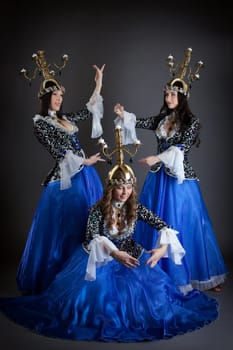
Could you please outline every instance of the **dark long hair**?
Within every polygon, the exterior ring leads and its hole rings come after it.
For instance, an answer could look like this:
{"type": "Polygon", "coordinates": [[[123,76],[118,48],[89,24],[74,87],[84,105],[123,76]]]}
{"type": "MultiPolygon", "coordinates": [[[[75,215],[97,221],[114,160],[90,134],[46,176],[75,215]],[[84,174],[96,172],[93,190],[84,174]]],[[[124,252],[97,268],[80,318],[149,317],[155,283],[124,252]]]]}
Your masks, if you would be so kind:
{"type": "MultiPolygon", "coordinates": [[[[50,107],[51,97],[53,92],[49,92],[45,94],[40,98],[40,115],[45,116],[43,117],[48,116],[48,111],[50,107]]],[[[48,81],[46,84],[46,88],[56,86],[52,81],[48,81]]],[[[59,113],[57,113],[57,116],[60,118],[62,114],[62,104],[59,113]]]]}
{"type": "MultiPolygon", "coordinates": [[[[188,99],[187,96],[179,92],[178,93],[178,104],[176,108],[174,109],[169,109],[166,103],[165,98],[165,92],[164,94],[164,98],[163,105],[160,110],[159,117],[160,115],[161,119],[167,115],[173,114],[175,118],[175,122],[179,125],[179,129],[181,133],[185,132],[186,129],[191,125],[193,117],[195,117],[190,108],[188,103],[188,99]]],[[[201,141],[199,136],[200,132],[201,125],[200,124],[198,135],[195,144],[197,148],[199,146],[201,141]]],[[[178,82],[177,81],[174,85],[179,86],[177,87],[182,87],[182,85],[178,82]]]]}

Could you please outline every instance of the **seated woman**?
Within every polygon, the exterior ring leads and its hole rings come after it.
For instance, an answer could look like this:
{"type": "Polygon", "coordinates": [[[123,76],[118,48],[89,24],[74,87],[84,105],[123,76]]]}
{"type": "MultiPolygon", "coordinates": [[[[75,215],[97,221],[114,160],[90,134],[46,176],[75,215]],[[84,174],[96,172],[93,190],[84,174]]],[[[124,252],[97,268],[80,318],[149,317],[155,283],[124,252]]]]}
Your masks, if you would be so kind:
{"type": "Polygon", "coordinates": [[[218,305],[216,300],[197,290],[193,290],[185,295],[180,292],[171,279],[159,266],[158,261],[163,255],[174,260],[176,264],[182,264],[182,258],[185,253],[178,239],[178,232],[169,227],[166,223],[141,204],[137,203],[135,189],[136,179],[131,168],[123,163],[114,167],[109,173],[106,185],[102,199],[92,207],[88,220],[85,241],[78,247],[46,291],[39,295],[10,298],[0,298],[0,310],[12,320],[30,329],[46,336],[67,339],[112,342],[134,342],[146,340],[156,340],[168,338],[201,328],[218,318],[218,305]],[[133,236],[136,224],[140,219],[158,229],[158,240],[155,248],[146,252],[143,247],[135,241],[133,236]]]}

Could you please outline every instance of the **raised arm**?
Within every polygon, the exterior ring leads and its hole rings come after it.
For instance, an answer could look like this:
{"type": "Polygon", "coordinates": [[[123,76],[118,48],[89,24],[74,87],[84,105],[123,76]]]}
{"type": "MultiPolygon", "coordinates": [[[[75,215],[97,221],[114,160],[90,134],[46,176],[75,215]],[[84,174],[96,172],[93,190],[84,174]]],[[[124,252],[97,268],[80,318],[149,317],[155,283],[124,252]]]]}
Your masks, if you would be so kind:
{"type": "Polygon", "coordinates": [[[96,73],[95,76],[95,81],[96,85],[94,91],[94,93],[101,94],[102,84],[104,68],[105,68],[105,64],[103,64],[100,69],[97,65],[93,65],[93,69],[94,68],[96,73]]]}
{"type": "MultiPolygon", "coordinates": [[[[146,129],[151,130],[155,130],[157,126],[160,119],[158,117],[150,116],[152,117],[142,118],[136,118],[136,122],[135,127],[138,128],[146,129]]],[[[124,108],[124,106],[119,103],[117,103],[114,107],[114,111],[118,116],[120,118],[123,120],[125,116],[125,113],[129,114],[131,113],[126,112],[124,108]]]]}

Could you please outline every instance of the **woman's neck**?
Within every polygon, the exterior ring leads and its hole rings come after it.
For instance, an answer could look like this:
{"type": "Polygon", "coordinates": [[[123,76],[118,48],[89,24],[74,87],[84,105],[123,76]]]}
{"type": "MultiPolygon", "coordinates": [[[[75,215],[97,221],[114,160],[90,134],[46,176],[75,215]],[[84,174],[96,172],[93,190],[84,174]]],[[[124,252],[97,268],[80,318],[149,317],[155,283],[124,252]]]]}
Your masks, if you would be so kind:
{"type": "Polygon", "coordinates": [[[48,115],[51,116],[51,117],[56,116],[56,111],[49,109],[48,110],[48,115]]]}
{"type": "Polygon", "coordinates": [[[124,206],[125,202],[117,201],[114,200],[112,203],[113,207],[119,209],[120,209],[124,206]]]}
{"type": "Polygon", "coordinates": [[[120,233],[124,229],[126,225],[126,211],[124,206],[125,202],[123,202],[113,201],[112,203],[113,211],[114,225],[120,233]]]}

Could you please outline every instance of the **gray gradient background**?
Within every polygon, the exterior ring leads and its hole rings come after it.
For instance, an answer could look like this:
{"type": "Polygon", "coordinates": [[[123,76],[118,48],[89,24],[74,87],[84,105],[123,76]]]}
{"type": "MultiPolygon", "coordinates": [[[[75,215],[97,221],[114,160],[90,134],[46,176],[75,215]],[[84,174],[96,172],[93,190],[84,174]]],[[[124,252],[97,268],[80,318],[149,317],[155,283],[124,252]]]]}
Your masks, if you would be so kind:
{"type": "MultiPolygon", "coordinates": [[[[142,117],[157,114],[162,103],[162,88],[169,78],[165,59],[171,52],[178,61],[183,59],[184,48],[193,47],[192,65],[199,60],[203,60],[206,68],[201,71],[201,80],[193,84],[190,101],[191,110],[200,118],[202,126],[200,147],[191,151],[190,159],[200,179],[201,190],[213,224],[220,247],[227,263],[231,264],[232,248],[231,204],[232,192],[232,149],[231,145],[232,123],[231,107],[232,97],[232,16],[228,6],[223,2],[219,6],[206,2],[207,9],[202,9],[202,2],[168,2],[158,5],[145,1],[140,5],[127,5],[122,1],[112,3],[114,10],[99,3],[82,5],[72,5],[67,1],[61,6],[56,3],[42,4],[36,3],[26,6],[22,3],[17,5],[12,2],[2,6],[0,27],[2,35],[1,45],[4,50],[1,56],[2,89],[1,100],[1,205],[1,271],[5,271],[7,266],[15,272],[23,250],[34,212],[42,191],[41,183],[53,164],[52,158],[34,136],[32,130],[32,118],[39,108],[37,96],[40,79],[35,80],[30,88],[27,81],[17,74],[23,67],[31,71],[35,68],[30,56],[39,49],[45,49],[49,61],[58,63],[62,54],[67,53],[71,58],[60,79],[66,88],[64,103],[64,110],[71,111],[80,110],[88,100],[94,88],[94,73],[93,64],[101,65],[106,62],[102,90],[105,111],[103,123],[104,132],[103,136],[111,148],[114,144],[113,106],[117,102],[122,103],[128,111],[142,117]]],[[[146,177],[147,170],[137,164],[137,159],[155,153],[156,147],[153,132],[138,129],[137,134],[143,145],[134,160],[132,166],[138,178],[138,193],[146,177]]],[[[88,121],[80,124],[79,138],[84,149],[89,156],[99,151],[95,140],[90,139],[91,123],[88,121]]],[[[100,163],[95,166],[103,181],[109,168],[106,164],[100,163]]],[[[133,347],[121,344],[110,348],[141,349],[141,345],[137,344],[133,347]]],[[[53,347],[48,341],[45,349],[60,349],[60,343],[53,347]]],[[[171,348],[176,349],[175,339],[171,348]]]]}

